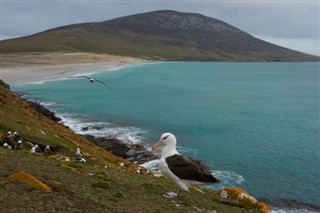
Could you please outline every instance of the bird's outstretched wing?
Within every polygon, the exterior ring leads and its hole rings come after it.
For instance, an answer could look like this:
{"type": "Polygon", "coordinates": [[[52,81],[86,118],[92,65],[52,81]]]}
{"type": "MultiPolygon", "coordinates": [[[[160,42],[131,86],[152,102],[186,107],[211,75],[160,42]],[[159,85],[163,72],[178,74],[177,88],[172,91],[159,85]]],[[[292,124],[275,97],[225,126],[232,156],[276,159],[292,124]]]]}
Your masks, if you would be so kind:
{"type": "Polygon", "coordinates": [[[107,87],[111,92],[113,90],[105,83],[99,80],[94,79],[96,80],[94,81],[101,83],[107,87]]]}
{"type": "Polygon", "coordinates": [[[169,168],[175,175],[181,179],[192,180],[203,182],[207,182],[216,183],[220,182],[219,180],[212,176],[212,175],[208,168],[197,160],[192,159],[192,158],[176,154],[176,155],[171,156],[166,158],[166,162],[169,168]]]}
{"type": "Polygon", "coordinates": [[[111,92],[112,90],[105,82],[98,80],[94,78],[91,78],[87,76],[76,76],[74,77],[70,77],[73,78],[85,78],[89,80],[90,80],[91,83],[96,82],[98,82],[102,84],[107,87],[111,92]]]}

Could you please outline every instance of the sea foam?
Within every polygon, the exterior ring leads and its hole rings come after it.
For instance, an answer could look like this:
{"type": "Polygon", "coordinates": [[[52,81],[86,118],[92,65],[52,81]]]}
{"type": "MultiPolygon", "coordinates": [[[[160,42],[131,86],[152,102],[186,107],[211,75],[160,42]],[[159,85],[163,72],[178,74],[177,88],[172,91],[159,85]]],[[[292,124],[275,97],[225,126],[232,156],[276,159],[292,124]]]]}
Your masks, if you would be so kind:
{"type": "Polygon", "coordinates": [[[146,133],[146,131],[141,129],[137,127],[129,126],[120,126],[112,123],[97,121],[90,121],[84,116],[73,114],[61,114],[57,116],[61,118],[61,123],[67,126],[75,132],[79,134],[86,135],[92,135],[96,137],[113,137],[119,139],[125,143],[138,144],[143,141],[143,137],[146,133]]]}
{"type": "MultiPolygon", "coordinates": [[[[44,84],[48,82],[60,81],[69,80],[71,79],[66,77],[61,77],[59,78],[46,78],[41,80],[35,81],[27,82],[24,84],[44,84]]],[[[19,85],[23,85],[24,83],[22,83],[19,85]]]]}
{"type": "Polygon", "coordinates": [[[317,211],[318,212],[314,211],[310,211],[305,209],[287,208],[279,208],[273,207],[272,209],[272,213],[320,213],[317,211]]]}

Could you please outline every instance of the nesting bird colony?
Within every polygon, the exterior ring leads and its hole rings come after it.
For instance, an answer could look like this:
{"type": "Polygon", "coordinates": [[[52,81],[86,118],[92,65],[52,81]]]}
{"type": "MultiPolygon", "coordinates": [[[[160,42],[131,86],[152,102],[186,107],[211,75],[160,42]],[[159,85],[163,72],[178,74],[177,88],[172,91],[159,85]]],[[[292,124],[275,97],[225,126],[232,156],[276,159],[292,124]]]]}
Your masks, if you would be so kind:
{"type": "MultiPolygon", "coordinates": [[[[8,131],[7,133],[2,140],[1,145],[3,149],[10,150],[19,150],[24,148],[25,147],[31,147],[30,151],[31,153],[42,154],[49,154],[54,152],[50,146],[48,145],[42,145],[30,142],[31,141],[24,141],[20,134],[18,132],[14,131],[15,132],[8,131]]],[[[81,148],[77,148],[77,150],[75,154],[74,161],[78,163],[86,163],[86,159],[85,159],[83,154],[80,149],[81,148]]]]}

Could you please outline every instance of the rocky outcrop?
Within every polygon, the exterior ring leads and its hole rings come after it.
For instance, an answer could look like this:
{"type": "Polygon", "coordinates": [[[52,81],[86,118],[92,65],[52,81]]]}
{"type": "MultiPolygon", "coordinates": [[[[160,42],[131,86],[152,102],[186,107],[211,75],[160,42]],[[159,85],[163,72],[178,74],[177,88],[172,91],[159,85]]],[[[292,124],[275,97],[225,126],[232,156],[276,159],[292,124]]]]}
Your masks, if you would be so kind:
{"type": "Polygon", "coordinates": [[[10,85],[5,83],[4,81],[0,79],[0,86],[6,88],[6,89],[10,89],[10,85]]]}
{"type": "Polygon", "coordinates": [[[55,121],[60,121],[61,119],[57,117],[56,117],[54,112],[52,112],[40,104],[39,103],[27,100],[26,99],[27,104],[32,108],[38,112],[51,119],[55,121]]]}
{"type": "Polygon", "coordinates": [[[257,201],[254,197],[250,196],[246,191],[240,188],[224,188],[224,189],[217,191],[214,193],[224,199],[230,199],[242,205],[247,208],[252,209],[256,209],[264,213],[271,213],[272,209],[271,207],[266,204],[262,202],[257,201]]]}
{"type": "Polygon", "coordinates": [[[27,184],[34,187],[48,192],[52,192],[52,189],[41,181],[36,178],[33,176],[25,172],[21,171],[14,173],[9,176],[8,175],[8,179],[11,179],[16,180],[23,183],[27,184]]]}
{"type": "Polygon", "coordinates": [[[126,144],[120,140],[116,138],[99,137],[95,137],[91,135],[85,135],[85,137],[86,137],[102,148],[110,152],[115,155],[136,163],[141,164],[159,158],[151,152],[146,150],[146,149],[143,145],[137,144],[126,144]]]}

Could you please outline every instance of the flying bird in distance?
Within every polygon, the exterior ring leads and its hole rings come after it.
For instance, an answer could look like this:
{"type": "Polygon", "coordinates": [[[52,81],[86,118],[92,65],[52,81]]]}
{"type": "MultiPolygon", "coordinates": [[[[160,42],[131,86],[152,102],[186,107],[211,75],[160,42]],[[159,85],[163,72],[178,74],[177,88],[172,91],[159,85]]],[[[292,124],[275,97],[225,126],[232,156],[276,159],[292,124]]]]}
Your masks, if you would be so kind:
{"type": "Polygon", "coordinates": [[[85,78],[89,80],[89,82],[93,83],[98,82],[102,84],[107,87],[111,92],[112,90],[105,82],[98,80],[97,79],[86,76],[78,76],[76,77],[72,77],[75,78],[85,78]]]}

